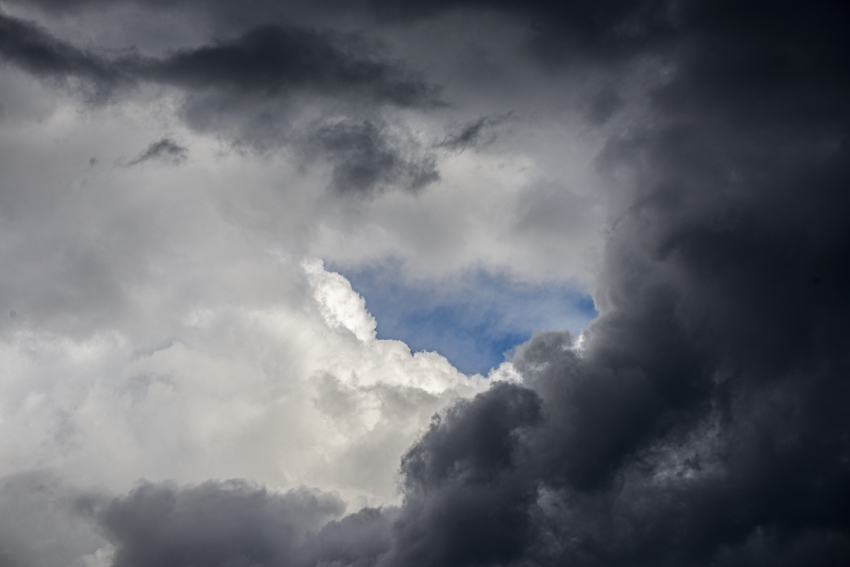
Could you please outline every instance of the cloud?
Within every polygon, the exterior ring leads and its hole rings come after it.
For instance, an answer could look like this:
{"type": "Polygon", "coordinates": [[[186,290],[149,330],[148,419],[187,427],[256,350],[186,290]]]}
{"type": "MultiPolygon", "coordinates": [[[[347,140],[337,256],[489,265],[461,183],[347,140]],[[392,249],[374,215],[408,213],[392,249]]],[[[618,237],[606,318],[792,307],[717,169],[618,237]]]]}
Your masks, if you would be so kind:
{"type": "MultiPolygon", "coordinates": [[[[277,487],[291,487],[309,482],[337,490],[347,498],[364,503],[393,502],[398,454],[411,443],[436,410],[458,396],[467,397],[486,386],[481,378],[463,376],[437,353],[412,353],[404,343],[374,338],[375,323],[344,277],[324,271],[320,262],[308,264],[299,291],[258,309],[226,307],[195,287],[196,307],[174,313],[150,292],[147,308],[154,325],[147,330],[133,329],[113,319],[113,331],[75,339],[50,330],[13,321],[0,350],[0,357],[10,370],[4,381],[3,476],[23,473],[37,467],[63,471],[61,479],[71,486],[90,481],[102,492],[123,491],[139,478],[193,482],[198,474],[220,478],[242,477],[260,478],[277,487]],[[28,362],[30,354],[50,359],[33,365],[28,362]],[[139,332],[154,339],[145,343],[131,337],[139,332]],[[234,344],[225,336],[241,337],[234,344]]],[[[281,271],[275,270],[274,285],[282,285],[281,271]]],[[[248,278],[255,283],[263,276],[256,272],[248,278]]]]}
{"type": "Polygon", "coordinates": [[[514,347],[529,340],[535,330],[569,328],[578,334],[596,315],[591,297],[578,292],[574,285],[529,285],[483,272],[463,274],[455,278],[439,280],[416,280],[406,277],[400,263],[387,262],[354,270],[339,270],[368,301],[369,307],[378,322],[377,337],[401,339],[414,350],[437,350],[462,372],[486,374],[511,357],[514,347]]]}
{"type": "Polygon", "coordinates": [[[0,479],[0,564],[12,566],[37,564],[47,567],[59,567],[71,564],[83,566],[85,561],[94,561],[97,550],[107,547],[107,543],[98,532],[97,524],[89,518],[92,506],[100,502],[98,494],[67,486],[55,473],[42,470],[7,476],[0,479]]]}
{"type": "MultiPolygon", "coordinates": [[[[272,491],[261,485],[240,480],[227,480],[188,485],[142,482],[126,495],[113,498],[101,496],[95,498],[67,495],[68,504],[78,507],[77,516],[88,518],[89,541],[69,541],[69,533],[54,532],[50,547],[69,545],[82,549],[94,548],[78,565],[128,567],[164,566],[192,564],[221,565],[373,565],[388,549],[397,508],[366,508],[341,518],[346,506],[337,494],[302,487],[283,492],[272,491]]],[[[54,565],[48,553],[40,549],[40,553],[10,558],[23,562],[37,560],[44,565],[54,565]]],[[[46,515],[54,528],[61,527],[56,518],[46,515]]],[[[77,537],[84,535],[77,526],[77,537]]]]}
{"type": "MultiPolygon", "coordinates": [[[[847,331],[850,242],[847,55],[846,12],[838,6],[715,2],[670,3],[384,3],[384,33],[402,43],[419,33],[455,47],[450,31],[512,29],[511,44],[552,65],[505,72],[505,96],[541,108],[535,125],[571,132],[567,137],[501,139],[481,151],[447,156],[432,190],[411,198],[400,191],[310,209],[296,175],[258,189],[250,175],[219,199],[191,201],[207,184],[188,184],[186,193],[160,191],[157,165],[134,169],[147,192],[103,191],[91,200],[89,184],[29,182],[34,194],[5,179],[3,229],[19,237],[1,251],[19,270],[4,276],[4,291],[18,316],[4,319],[3,446],[5,476],[49,465],[70,483],[94,482],[119,495],[98,519],[110,535],[116,560],[135,565],[187,556],[256,564],[420,565],[826,565],[847,563],[850,498],[847,331]],[[377,338],[375,321],[345,278],[294,252],[325,247],[357,265],[399,249],[435,274],[444,265],[507,264],[538,276],[557,272],[570,228],[604,217],[604,254],[595,270],[594,302],[600,314],[577,338],[567,332],[538,333],[485,383],[465,378],[436,353],[411,353],[405,344],[377,338]],[[604,199],[580,192],[587,177],[563,173],[585,158],[604,182],[604,199]],[[380,508],[396,479],[402,491],[399,508],[380,508]],[[200,483],[207,478],[261,478],[274,489],[244,481],[200,483]],[[142,229],[126,242],[109,237],[126,233],[130,218],[142,229]],[[139,475],[154,482],[127,492],[139,475]],[[344,499],[361,511],[345,516],[344,499]],[[94,202],[103,214],[84,216],[94,202]],[[571,90],[586,75],[591,86],[571,90]]],[[[320,106],[309,146],[327,154],[331,178],[343,171],[348,191],[374,194],[387,182],[404,184],[418,164],[370,112],[325,114],[320,106]]],[[[243,94],[217,58],[246,53],[267,41],[271,52],[295,37],[276,30],[157,58],[152,66],[185,59],[202,71],[179,84],[207,102],[243,94]]],[[[305,92],[335,93],[347,70],[328,79],[290,69],[277,76],[261,61],[244,71],[249,97],[274,99],[254,78],[285,76],[305,92]]],[[[412,124],[425,117],[356,80],[351,88],[372,105],[392,106],[412,124]]],[[[481,136],[475,122],[492,111],[458,112],[458,143],[481,136]]],[[[471,40],[450,62],[427,51],[421,57],[449,67],[484,45],[471,40]]],[[[108,548],[63,550],[68,557],[106,558],[108,548]]],[[[168,172],[189,176],[189,165],[168,172]]]]}
{"type": "MultiPolygon", "coordinates": [[[[448,412],[452,419],[435,423],[405,460],[407,491],[399,528],[387,565],[421,564],[758,565],[781,561],[785,551],[823,566],[848,554],[846,438],[850,423],[839,401],[848,395],[843,323],[850,307],[841,294],[849,272],[831,259],[846,256],[850,237],[842,219],[850,203],[839,191],[848,183],[845,106],[836,98],[848,88],[829,77],[846,58],[841,34],[828,22],[822,28],[793,26],[794,10],[773,12],[769,28],[754,12],[729,10],[739,28],[709,17],[721,13],[706,7],[688,14],[681,29],[699,29],[701,35],[679,61],[674,77],[655,92],[648,126],[612,139],[598,161],[601,168],[621,175],[630,189],[616,205],[595,300],[602,315],[585,329],[580,348],[569,333],[540,333],[518,350],[512,364],[523,378],[522,386],[499,386],[448,412]],[[524,420],[508,436],[476,408],[510,403],[521,395],[540,400],[539,418],[524,420]],[[808,63],[790,56],[779,46],[809,37],[814,48],[808,63]],[[479,544],[477,529],[484,524],[497,538],[479,544]],[[814,273],[821,280],[835,282],[829,291],[813,284],[814,273]],[[481,447],[494,447],[479,472],[481,447]]],[[[505,411],[504,427],[514,423],[505,411]]]]}
{"type": "MultiPolygon", "coordinates": [[[[301,98],[341,101],[350,107],[348,114],[359,115],[358,107],[380,105],[428,109],[444,104],[437,99],[438,89],[400,62],[383,58],[377,44],[355,35],[295,26],[265,25],[251,29],[230,40],[172,51],[160,57],[146,57],[135,51],[115,56],[83,50],[55,38],[34,23],[0,14],[0,57],[36,76],[75,82],[97,95],[91,101],[114,101],[118,88],[149,83],[179,88],[185,95],[180,113],[186,124],[199,131],[212,132],[261,151],[291,146],[301,153],[320,152],[332,166],[331,188],[339,194],[367,195],[391,185],[415,192],[439,179],[435,158],[413,147],[400,148],[400,141],[372,120],[345,119],[315,127],[317,131],[295,134],[298,108],[306,105],[301,98]]],[[[172,140],[163,138],[129,163],[130,167],[156,157],[178,163],[185,161],[185,152],[172,140]]]]}
{"type": "Polygon", "coordinates": [[[381,59],[373,46],[356,36],[288,26],[268,25],[252,29],[234,39],[195,48],[178,50],[159,58],[136,54],[112,57],[81,50],[66,42],[56,39],[35,24],[0,14],[0,54],[8,61],[40,76],[67,78],[73,77],[88,81],[105,90],[122,81],[145,80],[200,91],[211,89],[244,96],[253,95],[265,98],[282,96],[300,90],[324,96],[361,96],[373,102],[410,106],[436,104],[436,89],[399,63],[381,59]]]}
{"type": "Polygon", "coordinates": [[[525,430],[540,420],[540,401],[533,392],[508,383],[495,383],[488,393],[448,409],[444,418],[435,418],[429,431],[401,460],[406,499],[396,526],[393,548],[383,564],[390,565],[422,564],[427,565],[506,563],[521,556],[530,527],[525,508],[534,500],[534,490],[513,481],[511,470],[527,458],[516,451],[525,430]]]}
{"type": "Polygon", "coordinates": [[[149,79],[195,90],[216,89],[238,94],[254,94],[264,97],[280,96],[299,89],[321,95],[353,97],[359,94],[374,102],[410,106],[434,104],[435,89],[399,63],[380,59],[369,44],[358,37],[298,28],[269,25],[250,30],[236,39],[198,48],[177,51],[161,59],[146,62],[139,72],[149,79]]]}
{"type": "Polygon", "coordinates": [[[79,79],[91,86],[94,94],[101,99],[118,86],[131,80],[131,76],[120,62],[109,61],[95,54],[72,46],[53,37],[49,33],[33,23],[10,17],[0,13],[0,58],[38,76],[59,79],[79,79]]]}
{"type": "Polygon", "coordinates": [[[402,141],[391,136],[386,128],[369,121],[359,122],[341,121],[320,127],[315,134],[313,143],[332,165],[331,188],[341,194],[367,195],[390,186],[400,187],[414,193],[435,182],[440,178],[434,157],[429,155],[417,155],[415,151],[407,155],[402,141]]]}
{"type": "Polygon", "coordinates": [[[139,156],[130,161],[127,165],[129,167],[140,164],[149,160],[156,160],[177,165],[184,162],[187,158],[188,150],[170,138],[164,138],[156,142],[151,143],[139,156]]]}
{"type": "Polygon", "coordinates": [[[224,565],[244,564],[267,565],[297,558],[293,552],[309,532],[317,530],[328,521],[337,517],[344,511],[345,505],[337,495],[306,489],[294,489],[282,494],[269,493],[265,488],[240,481],[227,481],[222,483],[210,482],[181,489],[172,485],[142,484],[125,497],[114,499],[100,514],[100,524],[117,546],[113,565],[140,567],[158,565],[164,566],[189,564],[224,565]]]}
{"type": "Polygon", "coordinates": [[[503,115],[482,117],[474,121],[458,125],[454,129],[437,147],[441,147],[451,150],[463,151],[468,147],[476,147],[494,142],[497,135],[491,131],[493,127],[509,119],[512,114],[508,113],[503,115]]]}

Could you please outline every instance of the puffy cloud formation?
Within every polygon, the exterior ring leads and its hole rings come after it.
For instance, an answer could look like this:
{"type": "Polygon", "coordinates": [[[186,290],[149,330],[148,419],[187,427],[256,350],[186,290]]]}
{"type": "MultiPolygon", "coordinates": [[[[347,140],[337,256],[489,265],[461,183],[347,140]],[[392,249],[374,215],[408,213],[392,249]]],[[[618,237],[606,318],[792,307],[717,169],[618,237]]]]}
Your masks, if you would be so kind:
{"type": "MultiPolygon", "coordinates": [[[[850,203],[848,9],[831,2],[526,2],[442,1],[319,3],[310,8],[262,2],[239,19],[228,3],[183,2],[173,10],[206,16],[208,29],[228,32],[200,47],[168,46],[153,66],[188,60],[185,79],[168,79],[179,95],[163,119],[191,150],[182,168],[151,160],[120,187],[134,197],[118,196],[109,183],[79,174],[74,199],[60,194],[46,173],[5,158],[12,173],[3,182],[4,261],[22,268],[2,279],[10,316],[3,326],[2,441],[2,536],[5,562],[94,565],[517,566],[540,565],[839,565],[850,560],[850,436],[848,358],[850,203]],[[398,255],[411,273],[437,277],[460,265],[510,271],[528,280],[594,281],[598,317],[577,337],[562,331],[539,332],[489,378],[466,378],[437,353],[411,353],[402,342],[378,340],[363,299],[314,256],[356,266],[398,255]],[[359,55],[325,59],[330,69],[294,73],[280,41],[244,70],[207,62],[225,54],[238,64],[269,28],[311,39],[304,57],[380,40],[406,64],[359,55]],[[405,69],[422,69],[420,85],[441,85],[440,104],[415,104],[382,91],[405,69]],[[222,155],[222,165],[202,161],[209,135],[248,140],[249,153],[222,155]],[[331,88],[348,76],[350,63],[378,80],[331,88]],[[317,147],[330,167],[313,171],[304,150],[317,147]],[[270,147],[292,150],[292,162],[249,152],[270,147]],[[246,83],[210,82],[208,74],[223,68],[246,83]],[[292,89],[319,89],[316,100],[289,98],[292,89]],[[290,27],[256,28],[261,19],[295,21],[290,27]],[[589,252],[599,231],[605,235],[601,257],[589,252]],[[286,188],[270,183],[267,171],[284,174],[286,188]],[[52,527],[57,540],[44,546],[44,526],[52,527]],[[281,138],[281,123],[301,132],[281,138]],[[420,159],[410,146],[434,153],[420,159]],[[424,170],[429,183],[412,182],[424,170]]],[[[0,49],[17,70],[8,92],[23,143],[39,150],[49,138],[32,117],[50,115],[52,133],[79,122],[14,94],[46,88],[21,73],[113,84],[134,55],[97,55],[60,37],[101,3],[43,1],[5,17],[0,49]]],[[[111,108],[147,108],[153,77],[137,73],[138,90],[111,108]]],[[[170,133],[122,137],[129,156],[170,133]]],[[[123,4],[146,14],[157,1],[123,4]]],[[[151,35],[145,49],[169,42],[151,35]]]]}
{"type": "Polygon", "coordinates": [[[117,330],[76,341],[45,332],[17,331],[8,338],[2,353],[6,369],[3,449],[5,474],[20,473],[34,467],[65,471],[64,480],[117,489],[130,486],[139,478],[191,481],[201,476],[261,478],[282,487],[312,482],[377,502],[393,501],[397,457],[436,410],[457,396],[467,396],[481,389],[482,381],[459,373],[439,353],[411,353],[403,342],[375,340],[375,322],[344,277],[324,271],[320,260],[304,264],[311,294],[301,298],[302,306],[284,303],[251,309],[220,305],[198,306],[183,314],[161,341],[142,348],[117,330]]]}

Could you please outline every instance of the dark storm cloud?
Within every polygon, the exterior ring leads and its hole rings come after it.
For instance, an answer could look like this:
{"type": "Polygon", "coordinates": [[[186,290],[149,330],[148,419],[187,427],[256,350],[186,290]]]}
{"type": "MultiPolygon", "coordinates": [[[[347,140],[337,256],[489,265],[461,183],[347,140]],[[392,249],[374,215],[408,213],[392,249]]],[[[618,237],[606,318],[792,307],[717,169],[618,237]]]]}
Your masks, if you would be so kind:
{"type": "Polygon", "coordinates": [[[193,565],[223,566],[244,565],[371,565],[387,548],[394,511],[367,508],[337,521],[345,507],[338,495],[302,488],[279,494],[246,482],[245,481],[207,482],[198,486],[180,487],[169,484],[143,484],[125,497],[115,499],[97,512],[100,524],[111,542],[116,545],[114,567],[173,567],[193,565]]]}
{"type": "MultiPolygon", "coordinates": [[[[332,186],[338,193],[370,194],[375,188],[395,185],[414,192],[439,179],[434,157],[398,145],[398,141],[370,121],[344,120],[304,135],[292,134],[292,109],[300,103],[293,98],[301,95],[343,106],[352,114],[384,105],[403,107],[430,108],[444,104],[437,99],[438,89],[399,62],[383,58],[378,47],[359,36],[285,25],[266,25],[250,30],[230,40],[216,42],[196,48],[174,51],[160,58],[145,57],[135,51],[114,57],[80,49],[54,38],[34,24],[0,14],[0,57],[40,77],[77,81],[98,95],[97,101],[107,100],[119,87],[148,82],[181,88],[186,94],[181,114],[188,127],[225,136],[237,143],[263,150],[292,146],[303,151],[319,150],[333,166],[332,186]]],[[[160,140],[128,164],[133,165],[155,158],[179,163],[185,159],[186,150],[170,140],[160,140]]]]}
{"type": "Polygon", "coordinates": [[[0,14],[0,59],[19,67],[38,76],[60,79],[80,79],[93,86],[98,93],[104,94],[129,79],[122,65],[102,58],[90,52],[82,50],[56,39],[35,24],[0,14]]]}
{"type": "Polygon", "coordinates": [[[39,76],[66,78],[73,77],[92,82],[96,86],[107,89],[122,81],[145,80],[181,87],[192,91],[212,89],[243,96],[279,97],[299,90],[326,96],[361,97],[371,102],[410,106],[425,106],[437,103],[435,88],[399,63],[379,58],[374,47],[358,37],[289,26],[269,25],[253,29],[234,39],[191,49],[178,50],[158,59],[136,55],[112,58],[83,50],[54,38],[35,24],[0,14],[0,55],[7,61],[39,76]]]}
{"type": "Polygon", "coordinates": [[[590,565],[838,565],[850,559],[850,341],[845,322],[850,316],[850,231],[848,227],[850,174],[850,67],[845,8],[823,3],[816,9],[787,4],[692,3],[679,5],[677,69],[670,81],[653,93],[651,125],[612,139],[598,160],[599,170],[632,178],[635,190],[612,224],[596,299],[602,315],[586,329],[579,356],[568,333],[542,333],[519,349],[513,363],[523,377],[523,387],[494,389],[449,412],[452,419],[434,425],[403,461],[407,495],[391,557],[396,565],[563,564],[590,565]],[[509,403],[521,391],[539,397],[541,419],[524,421],[510,444],[474,407],[509,403]],[[501,516],[511,517],[512,540],[495,523],[489,545],[480,545],[477,528],[501,516]],[[487,459],[489,476],[474,472],[480,447],[498,447],[487,459]],[[480,496],[481,478],[491,479],[486,496],[480,496]]]}
{"type": "Polygon", "coordinates": [[[156,142],[151,143],[139,156],[130,161],[127,165],[129,167],[151,160],[155,160],[178,165],[184,162],[187,158],[188,150],[170,138],[164,138],[156,142]]]}
{"type": "Polygon", "coordinates": [[[331,188],[342,194],[367,195],[388,186],[397,186],[409,191],[415,192],[438,180],[439,175],[434,158],[415,151],[405,153],[401,143],[386,132],[386,128],[369,121],[360,122],[343,121],[319,127],[313,143],[332,165],[332,175],[331,188]]]}
{"type": "Polygon", "coordinates": [[[559,2],[544,0],[519,1],[513,0],[440,0],[433,2],[426,0],[372,0],[370,4],[375,15],[382,21],[408,23],[437,16],[458,9],[502,12],[515,18],[529,33],[531,51],[545,62],[556,62],[564,59],[593,60],[599,63],[613,63],[616,58],[633,55],[636,50],[656,49],[672,40],[678,9],[681,3],[660,1],[613,0],[578,0],[559,2]]]}
{"type": "Polygon", "coordinates": [[[299,89],[326,95],[362,96],[370,101],[408,106],[420,106],[434,103],[434,89],[400,64],[379,59],[365,42],[356,37],[285,26],[264,26],[250,31],[236,39],[194,49],[179,51],[145,66],[142,74],[151,79],[192,89],[221,89],[229,92],[274,97],[299,89]]]}
{"type": "Polygon", "coordinates": [[[540,401],[534,391],[502,383],[494,385],[488,396],[479,396],[469,402],[461,402],[447,411],[443,419],[436,417],[429,431],[402,459],[403,484],[406,500],[394,530],[394,547],[384,564],[393,565],[445,565],[505,563],[521,557],[530,535],[531,523],[526,511],[536,498],[535,486],[517,480],[516,471],[524,467],[530,456],[521,447],[526,430],[540,422],[540,401]]]}

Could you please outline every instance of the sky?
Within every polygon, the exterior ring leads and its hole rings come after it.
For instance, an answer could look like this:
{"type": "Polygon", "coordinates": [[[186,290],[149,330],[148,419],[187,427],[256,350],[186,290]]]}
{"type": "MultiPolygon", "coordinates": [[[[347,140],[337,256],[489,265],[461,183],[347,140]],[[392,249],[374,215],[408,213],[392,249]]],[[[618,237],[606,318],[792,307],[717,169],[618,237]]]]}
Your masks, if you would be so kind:
{"type": "Polygon", "coordinates": [[[835,1],[619,0],[311,0],[0,0],[0,567],[264,567],[833,566],[850,561],[850,195],[850,9],[835,1]]]}

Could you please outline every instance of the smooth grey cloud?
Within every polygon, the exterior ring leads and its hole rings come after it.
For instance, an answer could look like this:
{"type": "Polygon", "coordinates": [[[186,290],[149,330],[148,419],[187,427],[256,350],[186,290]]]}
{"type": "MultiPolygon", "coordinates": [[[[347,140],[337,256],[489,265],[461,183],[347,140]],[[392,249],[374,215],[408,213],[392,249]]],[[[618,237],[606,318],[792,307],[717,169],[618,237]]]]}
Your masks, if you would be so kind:
{"type": "Polygon", "coordinates": [[[226,566],[241,565],[371,565],[387,548],[394,511],[367,508],[338,520],[346,506],[337,495],[304,488],[291,490],[283,494],[273,493],[260,486],[237,480],[220,482],[208,482],[195,486],[181,487],[170,484],[143,484],[124,497],[116,498],[96,513],[100,524],[116,549],[113,565],[117,567],[174,567],[192,565],[226,566]]]}
{"type": "Polygon", "coordinates": [[[501,12],[515,18],[527,30],[529,51],[543,63],[561,63],[565,60],[581,61],[592,60],[599,64],[609,64],[622,57],[629,58],[637,53],[658,49],[666,45],[673,36],[679,9],[688,10],[672,2],[652,2],[644,0],[612,0],[601,2],[589,0],[575,0],[567,2],[498,0],[441,0],[434,2],[423,0],[372,0],[371,5],[373,14],[382,22],[412,23],[434,18],[455,11],[501,12]]]}
{"type": "Polygon", "coordinates": [[[45,471],[32,471],[0,478],[0,565],[7,567],[34,565],[49,567],[65,567],[75,558],[94,554],[107,543],[98,532],[96,522],[91,521],[90,512],[99,500],[97,496],[66,486],[56,474],[45,471]]]}
{"type": "Polygon", "coordinates": [[[164,138],[156,142],[151,143],[139,156],[130,161],[127,165],[128,167],[140,164],[150,160],[155,160],[178,165],[184,162],[187,158],[188,154],[188,150],[170,138],[164,138]]]}

